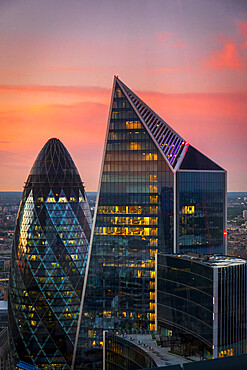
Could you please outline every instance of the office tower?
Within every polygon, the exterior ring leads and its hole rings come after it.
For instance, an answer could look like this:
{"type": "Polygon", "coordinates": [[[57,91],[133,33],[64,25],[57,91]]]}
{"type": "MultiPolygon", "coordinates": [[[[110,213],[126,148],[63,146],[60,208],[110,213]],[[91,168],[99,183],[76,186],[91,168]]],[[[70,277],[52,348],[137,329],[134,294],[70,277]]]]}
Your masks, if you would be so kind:
{"type": "Polygon", "coordinates": [[[82,288],[84,279],[91,229],[91,216],[83,184],[72,158],[62,143],[57,139],[50,139],[45,145],[39,154],[32,168],[25,185],[17,219],[13,245],[9,289],[9,330],[12,353],[12,367],[20,360],[43,369],[70,369],[76,333],[82,288]]]}
{"type": "Polygon", "coordinates": [[[169,255],[157,254],[156,274],[157,284],[157,313],[156,317],[159,330],[164,339],[169,333],[171,342],[179,344],[180,350],[183,346],[184,353],[188,355],[199,353],[204,357],[213,358],[243,354],[247,352],[247,332],[246,328],[247,318],[247,296],[246,292],[247,260],[228,256],[184,255],[169,255]]]}
{"type": "Polygon", "coordinates": [[[219,166],[190,145],[179,135],[120,80],[115,77],[114,81],[99,188],[95,213],[92,242],[90,246],[87,285],[82,300],[81,325],[76,359],[78,367],[91,360],[89,353],[85,356],[86,349],[102,347],[102,330],[138,332],[146,332],[155,328],[155,287],[154,256],[157,251],[171,253],[182,251],[191,251],[203,253],[226,253],[226,243],[224,231],[226,227],[226,172],[219,166]]]}

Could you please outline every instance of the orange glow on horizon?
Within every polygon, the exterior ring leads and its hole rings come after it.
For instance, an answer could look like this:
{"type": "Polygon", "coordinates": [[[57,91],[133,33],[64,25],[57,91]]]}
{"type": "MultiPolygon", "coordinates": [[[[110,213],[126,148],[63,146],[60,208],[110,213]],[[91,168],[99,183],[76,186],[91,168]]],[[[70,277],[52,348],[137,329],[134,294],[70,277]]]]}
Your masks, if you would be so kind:
{"type": "Polygon", "coordinates": [[[89,2],[86,8],[84,2],[76,1],[71,8],[65,0],[60,0],[60,7],[55,7],[47,0],[33,2],[25,1],[12,3],[7,1],[0,16],[1,21],[0,98],[0,190],[21,190],[35,159],[42,147],[50,137],[58,137],[70,152],[80,173],[87,190],[97,191],[98,181],[111,95],[112,82],[114,71],[118,71],[123,81],[179,134],[201,151],[228,171],[228,191],[246,191],[247,175],[246,159],[247,115],[246,101],[247,97],[247,13],[243,5],[227,7],[224,1],[214,2],[214,12],[208,2],[192,0],[185,5],[181,2],[172,1],[164,2],[160,1],[154,6],[148,1],[140,8],[137,2],[112,2],[111,6],[106,2],[89,2]]]}
{"type": "MultiPolygon", "coordinates": [[[[84,88],[84,101],[74,100],[71,104],[57,103],[49,104],[50,94],[42,92],[47,104],[36,104],[37,97],[32,89],[29,93],[25,89],[25,104],[19,106],[18,99],[16,106],[12,100],[12,107],[7,110],[5,104],[0,105],[0,116],[1,138],[0,144],[1,156],[1,172],[6,175],[1,182],[1,190],[21,190],[35,159],[42,147],[49,138],[56,137],[59,131],[59,138],[69,150],[81,174],[82,179],[85,183],[87,190],[95,191],[97,187],[108,113],[110,97],[110,89],[108,89],[108,104],[105,103],[105,94],[98,93],[97,87],[91,102],[92,90],[88,97],[84,88]]],[[[243,123],[245,119],[245,104],[247,95],[243,93],[229,94],[203,94],[199,93],[177,94],[165,94],[153,92],[137,92],[141,98],[176,130],[182,136],[190,139],[190,143],[224,167],[225,153],[232,158],[232,164],[234,165],[235,149],[242,145],[244,148],[247,135],[247,128],[243,123]],[[234,121],[235,125],[230,124],[234,121]]],[[[60,99],[60,91],[55,98],[60,99]]],[[[241,156],[246,155],[243,150],[241,156]]]]}

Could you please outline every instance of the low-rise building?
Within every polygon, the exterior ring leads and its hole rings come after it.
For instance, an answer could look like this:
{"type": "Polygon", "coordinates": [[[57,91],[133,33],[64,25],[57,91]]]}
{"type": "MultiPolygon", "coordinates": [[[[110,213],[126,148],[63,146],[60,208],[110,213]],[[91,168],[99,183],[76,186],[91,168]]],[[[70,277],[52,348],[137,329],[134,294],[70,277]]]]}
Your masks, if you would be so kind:
{"type": "Polygon", "coordinates": [[[129,335],[123,334],[115,334],[111,332],[105,331],[103,337],[103,370],[122,370],[154,368],[159,367],[175,365],[180,365],[191,362],[191,360],[173,354],[169,352],[170,348],[162,347],[156,343],[159,342],[154,334],[133,334],[129,335]]]}

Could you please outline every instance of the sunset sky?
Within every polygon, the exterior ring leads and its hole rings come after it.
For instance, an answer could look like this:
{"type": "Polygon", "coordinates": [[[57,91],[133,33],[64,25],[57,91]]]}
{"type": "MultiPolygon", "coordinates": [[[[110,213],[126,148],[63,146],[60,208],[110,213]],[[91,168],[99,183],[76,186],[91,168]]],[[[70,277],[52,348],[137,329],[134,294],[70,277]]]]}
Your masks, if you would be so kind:
{"type": "Polygon", "coordinates": [[[119,75],[120,79],[138,95],[185,139],[228,171],[228,191],[247,191],[247,1],[237,0],[82,0],[0,0],[0,191],[22,191],[24,182],[38,153],[49,138],[56,137],[62,141],[72,156],[88,191],[96,191],[97,187],[114,73],[119,75]]]}

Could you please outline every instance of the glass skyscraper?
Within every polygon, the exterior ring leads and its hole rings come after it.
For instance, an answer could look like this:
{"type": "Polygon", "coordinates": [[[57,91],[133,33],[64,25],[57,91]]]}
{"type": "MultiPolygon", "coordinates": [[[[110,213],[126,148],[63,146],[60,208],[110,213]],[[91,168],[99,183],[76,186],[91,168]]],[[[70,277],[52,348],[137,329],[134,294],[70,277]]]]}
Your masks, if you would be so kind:
{"type": "Polygon", "coordinates": [[[173,255],[157,254],[156,273],[157,299],[157,327],[162,338],[167,339],[167,330],[172,331],[172,336],[169,337],[175,352],[179,347],[185,355],[199,354],[204,357],[213,358],[237,355],[246,353],[247,345],[247,332],[246,325],[247,321],[246,288],[247,260],[229,256],[211,256],[191,254],[187,255],[173,255]]]}
{"type": "Polygon", "coordinates": [[[115,76],[100,180],[93,228],[81,306],[80,324],[77,337],[78,341],[78,349],[74,357],[76,370],[95,362],[96,350],[102,346],[102,336],[103,330],[122,332],[144,333],[155,329],[155,274],[154,257],[156,252],[175,253],[181,251],[189,251],[209,254],[214,253],[224,254],[226,250],[225,230],[226,226],[226,171],[194,148],[179,135],[120,80],[115,76]]]}
{"type": "Polygon", "coordinates": [[[70,369],[74,347],[82,289],[88,252],[91,229],[91,215],[83,184],[73,161],[65,146],[57,139],[50,139],[40,152],[32,168],[24,188],[23,194],[18,214],[13,245],[9,286],[9,331],[11,347],[12,368],[21,360],[42,369],[70,369]]]}

